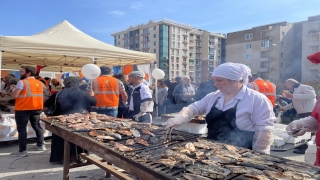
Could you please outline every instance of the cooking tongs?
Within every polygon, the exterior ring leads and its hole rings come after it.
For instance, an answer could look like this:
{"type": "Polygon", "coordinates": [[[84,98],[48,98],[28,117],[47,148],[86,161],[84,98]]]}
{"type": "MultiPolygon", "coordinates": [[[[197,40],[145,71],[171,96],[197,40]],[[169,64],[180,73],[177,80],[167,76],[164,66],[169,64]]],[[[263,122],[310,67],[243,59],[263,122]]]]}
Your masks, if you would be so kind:
{"type": "Polygon", "coordinates": [[[171,128],[169,128],[166,132],[165,136],[164,137],[164,143],[171,141],[171,134],[173,129],[171,128]]]}
{"type": "Polygon", "coordinates": [[[286,144],[287,141],[293,137],[295,137],[297,133],[304,129],[304,127],[298,129],[296,129],[292,131],[286,131],[288,132],[292,132],[292,134],[287,137],[281,142],[278,143],[277,146],[278,147],[283,145],[286,144]]]}

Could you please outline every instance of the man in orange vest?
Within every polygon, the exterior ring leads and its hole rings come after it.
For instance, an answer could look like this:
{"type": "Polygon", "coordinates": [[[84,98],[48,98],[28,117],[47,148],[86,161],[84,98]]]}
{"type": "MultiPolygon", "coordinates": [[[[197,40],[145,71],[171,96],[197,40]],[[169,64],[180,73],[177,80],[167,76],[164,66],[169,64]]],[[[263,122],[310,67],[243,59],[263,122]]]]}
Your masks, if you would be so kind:
{"type": "Polygon", "coordinates": [[[15,117],[18,133],[19,147],[19,151],[11,153],[11,157],[12,156],[24,157],[28,155],[26,150],[27,142],[27,126],[29,120],[34,131],[35,130],[37,138],[37,146],[31,150],[41,151],[47,149],[44,145],[43,129],[40,124],[40,115],[42,111],[43,107],[43,84],[39,81],[34,78],[36,74],[36,68],[29,66],[24,66],[20,71],[20,80],[15,87],[13,85],[13,92],[11,95],[12,98],[16,99],[15,108],[15,117]]]}
{"type": "Polygon", "coordinates": [[[252,78],[249,80],[251,81],[250,83],[253,87],[253,89],[265,95],[271,102],[273,106],[275,105],[276,95],[276,86],[272,83],[268,81],[261,79],[259,75],[257,74],[252,74],[252,78]]]}
{"type": "Polygon", "coordinates": [[[101,68],[100,66],[101,71],[101,75],[96,79],[92,81],[92,89],[94,92],[97,103],[94,109],[95,109],[98,114],[104,114],[110,116],[117,117],[118,114],[119,98],[120,93],[124,104],[127,104],[127,101],[128,97],[122,82],[119,80],[111,76],[111,68],[110,68],[106,66],[102,66],[101,68]]]}

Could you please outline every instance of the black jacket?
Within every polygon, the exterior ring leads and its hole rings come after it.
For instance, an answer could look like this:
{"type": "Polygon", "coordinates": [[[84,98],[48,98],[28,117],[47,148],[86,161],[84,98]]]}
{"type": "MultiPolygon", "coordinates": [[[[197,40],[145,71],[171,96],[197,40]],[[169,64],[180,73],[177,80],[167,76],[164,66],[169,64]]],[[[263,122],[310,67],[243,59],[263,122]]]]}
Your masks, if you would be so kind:
{"type": "MultiPolygon", "coordinates": [[[[80,113],[84,111],[84,110],[89,111],[90,111],[91,107],[96,105],[97,101],[93,96],[91,96],[86,92],[81,90],[77,87],[72,87],[74,88],[66,88],[62,89],[58,95],[56,105],[57,106],[54,115],[62,115],[76,113],[80,113]]],[[[49,107],[53,105],[55,101],[56,96],[58,92],[54,93],[56,94],[51,95],[44,105],[45,107],[49,107]]]]}

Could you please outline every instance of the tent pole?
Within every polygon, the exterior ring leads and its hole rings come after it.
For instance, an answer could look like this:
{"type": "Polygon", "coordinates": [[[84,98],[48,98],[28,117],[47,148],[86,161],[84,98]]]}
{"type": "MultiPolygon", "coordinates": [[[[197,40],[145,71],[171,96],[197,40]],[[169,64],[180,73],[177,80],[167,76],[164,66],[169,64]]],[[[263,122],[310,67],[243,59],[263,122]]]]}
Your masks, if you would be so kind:
{"type": "MultiPolygon", "coordinates": [[[[158,93],[157,95],[158,88],[157,83],[157,79],[155,79],[155,90],[154,88],[156,100],[157,105],[155,111],[156,109],[156,117],[158,117],[158,108],[159,104],[158,99],[158,93]]],[[[157,64],[155,63],[154,69],[157,69],[157,64]]],[[[151,75],[152,77],[152,72],[151,75]]]]}
{"type": "MultiPolygon", "coordinates": [[[[2,71],[2,66],[1,68],[2,62],[2,51],[0,49],[0,77],[2,77],[2,73],[1,75],[2,71]]],[[[3,88],[2,86],[1,89],[3,88]]]]}

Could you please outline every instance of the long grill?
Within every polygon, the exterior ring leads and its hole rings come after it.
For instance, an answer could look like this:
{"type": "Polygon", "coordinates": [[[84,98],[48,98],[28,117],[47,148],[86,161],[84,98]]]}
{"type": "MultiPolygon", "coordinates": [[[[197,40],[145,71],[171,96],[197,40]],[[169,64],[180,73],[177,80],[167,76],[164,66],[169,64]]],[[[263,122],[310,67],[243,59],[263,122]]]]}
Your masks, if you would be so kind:
{"type": "MultiPolygon", "coordinates": [[[[156,144],[151,144],[147,147],[137,143],[135,143],[132,147],[136,149],[132,152],[123,152],[119,151],[113,147],[111,143],[107,142],[102,143],[91,137],[89,137],[87,132],[80,132],[72,133],[69,128],[64,125],[58,124],[54,124],[53,127],[56,126],[64,131],[62,137],[90,151],[91,151],[102,157],[110,156],[121,159],[122,162],[126,162],[128,164],[124,165],[113,163],[117,166],[142,179],[147,179],[138,175],[144,172],[152,175],[158,179],[185,179],[180,175],[186,170],[174,167],[171,169],[161,164],[157,163],[157,160],[161,158],[161,155],[165,153],[165,151],[174,147],[182,145],[188,142],[195,142],[199,135],[196,135],[178,131],[173,131],[184,137],[186,139],[183,141],[174,141],[166,143],[165,144],[160,142],[156,144]],[[76,141],[71,141],[70,135],[76,137],[76,141]],[[97,153],[95,148],[100,148],[97,153]]],[[[233,179],[247,179],[239,174],[230,174],[224,180],[233,179]]],[[[123,136],[122,135],[123,139],[116,142],[125,145],[126,140],[130,137],[123,136]]],[[[286,159],[280,158],[284,163],[291,161],[286,159]]],[[[47,123],[46,128],[50,130],[50,123],[45,121],[47,123]]],[[[306,164],[306,168],[314,168],[309,165],[306,164]]],[[[164,135],[159,135],[155,132],[157,137],[164,135]]],[[[247,150],[244,150],[241,154],[247,152],[247,150]]],[[[52,132],[56,133],[54,127],[52,132]]],[[[320,171],[317,167],[317,169],[320,174],[320,171]]],[[[108,161],[112,162],[110,158],[108,161]]]]}

